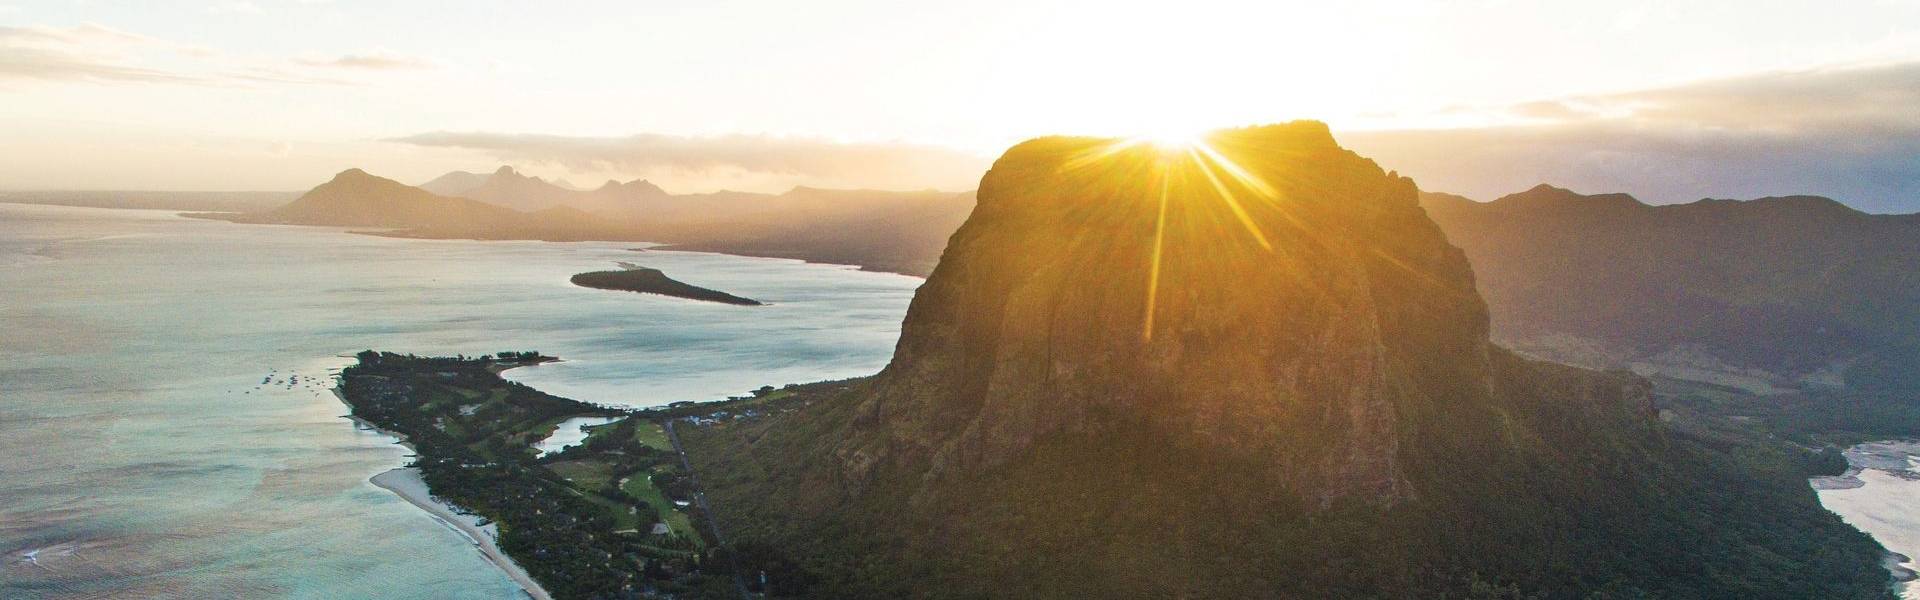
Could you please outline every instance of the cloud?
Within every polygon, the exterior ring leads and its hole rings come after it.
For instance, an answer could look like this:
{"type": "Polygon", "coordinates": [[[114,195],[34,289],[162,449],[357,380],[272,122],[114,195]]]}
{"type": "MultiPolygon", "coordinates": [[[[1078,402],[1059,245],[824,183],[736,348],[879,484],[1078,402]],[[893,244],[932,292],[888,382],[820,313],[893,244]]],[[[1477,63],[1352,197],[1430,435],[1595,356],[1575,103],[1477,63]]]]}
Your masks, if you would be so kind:
{"type": "Polygon", "coordinates": [[[1707,197],[1752,197],[1806,193],[1830,196],[1867,211],[1920,212],[1920,109],[1920,62],[1767,73],[1656,89],[1552,99],[1483,110],[1483,120],[1497,125],[1449,129],[1350,132],[1340,135],[1344,144],[1416,179],[1424,189],[1455,192],[1487,200],[1546,181],[1588,192],[1624,191],[1651,202],[1681,202],[1707,197]]]}
{"type": "MultiPolygon", "coordinates": [[[[10,83],[50,82],[115,83],[153,83],[240,87],[272,84],[333,85],[353,83],[315,70],[309,64],[233,56],[202,46],[181,44],[89,23],[69,28],[41,26],[0,26],[0,87],[10,83]]],[[[414,59],[378,54],[344,56],[329,62],[360,68],[389,68],[414,59]]]]}
{"type": "Polygon", "coordinates": [[[348,54],[330,58],[308,58],[296,59],[295,63],[306,66],[347,69],[382,70],[430,69],[436,66],[434,62],[421,58],[401,55],[383,51],[375,51],[370,53],[348,54]]]}
{"type": "Polygon", "coordinates": [[[147,44],[159,41],[153,38],[119,30],[93,23],[85,23],[74,27],[65,29],[43,26],[0,26],[0,41],[9,42],[24,42],[30,44],[68,44],[72,45],[102,43],[129,44],[147,44]]]}
{"type": "Polygon", "coordinates": [[[140,48],[158,45],[157,40],[93,24],[86,24],[67,29],[38,26],[18,27],[0,26],[0,83],[8,80],[71,81],[195,82],[197,77],[126,64],[122,59],[124,55],[140,48]]]}
{"type": "Polygon", "coordinates": [[[545,163],[584,173],[616,172],[634,174],[722,175],[748,173],[773,176],[789,185],[801,184],[898,189],[938,188],[952,190],[972,189],[989,162],[986,158],[942,147],[901,143],[844,143],[815,138],[756,135],[686,136],[643,134],[620,137],[576,137],[551,135],[472,132],[432,132],[387,140],[417,146],[476,150],[510,162],[545,163]]]}

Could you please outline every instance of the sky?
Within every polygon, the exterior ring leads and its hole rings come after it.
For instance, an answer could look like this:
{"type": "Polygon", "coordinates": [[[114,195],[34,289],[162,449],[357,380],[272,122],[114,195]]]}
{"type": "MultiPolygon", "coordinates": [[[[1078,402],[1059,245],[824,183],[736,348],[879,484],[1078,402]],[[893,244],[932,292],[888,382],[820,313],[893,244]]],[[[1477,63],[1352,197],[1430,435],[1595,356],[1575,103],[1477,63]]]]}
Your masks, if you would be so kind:
{"type": "Polygon", "coordinates": [[[1628,191],[1652,202],[1807,193],[1829,195],[1872,212],[1920,212],[1920,0],[1685,2],[1356,1],[1348,2],[807,1],[236,0],[213,1],[0,0],[0,189],[298,190],[353,166],[415,184],[451,170],[490,171],[501,164],[583,185],[645,177],[676,193],[732,188],[775,192],[790,186],[969,189],[1000,150],[1025,138],[1054,134],[1127,136],[1311,118],[1329,122],[1342,142],[1435,190],[1488,199],[1548,181],[1586,192],[1628,191]]]}

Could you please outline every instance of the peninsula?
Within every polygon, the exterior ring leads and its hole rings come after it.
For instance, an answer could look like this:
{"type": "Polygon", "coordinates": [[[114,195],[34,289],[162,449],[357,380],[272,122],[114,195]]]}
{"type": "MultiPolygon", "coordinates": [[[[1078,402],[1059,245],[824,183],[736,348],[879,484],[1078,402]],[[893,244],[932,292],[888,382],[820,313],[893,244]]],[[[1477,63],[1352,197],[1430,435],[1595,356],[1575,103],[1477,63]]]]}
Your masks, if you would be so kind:
{"type": "Polygon", "coordinates": [[[478,357],[427,357],[367,351],[341,373],[338,391],[356,419],[404,440],[418,456],[413,465],[378,475],[373,481],[458,527],[517,580],[533,579],[530,594],[562,599],[649,596],[738,598],[743,584],[719,565],[733,565],[695,520],[703,514],[697,490],[669,436],[668,421],[694,409],[710,417],[715,409],[706,406],[635,412],[553,396],[498,376],[505,369],[555,360],[535,352],[510,352],[478,357]],[[561,424],[578,416],[618,419],[587,428],[588,437],[578,445],[542,454],[534,448],[561,424]],[[494,557],[494,549],[513,559],[508,563],[494,557]]]}
{"type": "Polygon", "coordinates": [[[623,270],[589,272],[572,275],[571,282],[579,286],[599,289],[648,293],[688,299],[746,306],[759,306],[765,304],[759,301],[685,283],[668,277],[661,270],[623,263],[623,270]]]}

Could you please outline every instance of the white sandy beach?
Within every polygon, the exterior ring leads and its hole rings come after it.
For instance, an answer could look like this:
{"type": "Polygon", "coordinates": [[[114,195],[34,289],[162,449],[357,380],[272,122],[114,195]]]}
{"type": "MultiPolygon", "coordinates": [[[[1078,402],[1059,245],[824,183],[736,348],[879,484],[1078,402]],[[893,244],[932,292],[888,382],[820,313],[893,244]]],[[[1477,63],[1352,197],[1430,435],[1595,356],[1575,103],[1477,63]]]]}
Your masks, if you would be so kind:
{"type": "Polygon", "coordinates": [[[374,485],[393,492],[469,538],[478,550],[524,589],[529,596],[537,600],[551,600],[551,596],[520,567],[500,550],[495,541],[496,530],[492,524],[481,526],[477,517],[457,513],[452,506],[433,498],[418,469],[410,467],[401,467],[377,474],[369,480],[374,485]]]}
{"type": "MultiPolygon", "coordinates": [[[[478,517],[461,514],[451,505],[434,498],[416,467],[400,467],[377,474],[368,480],[376,486],[391,491],[468,538],[482,554],[497,566],[535,600],[551,600],[550,594],[521,567],[499,549],[496,543],[497,529],[493,524],[480,525],[478,517]]],[[[359,426],[377,431],[395,438],[410,450],[414,450],[405,435],[382,428],[356,416],[348,417],[359,426]]],[[[337,388],[332,393],[345,405],[345,399],[337,388]]]]}
{"type": "Polygon", "coordinates": [[[1822,504],[1849,523],[1871,535],[1890,552],[1883,563],[1899,580],[1897,587],[1905,598],[1920,598],[1920,575],[1911,556],[1920,554],[1920,495],[1920,473],[1916,473],[1915,457],[1920,457],[1920,440],[1889,440],[1858,444],[1844,451],[1850,467],[1842,476],[1815,478],[1811,483],[1818,492],[1822,504]]]}

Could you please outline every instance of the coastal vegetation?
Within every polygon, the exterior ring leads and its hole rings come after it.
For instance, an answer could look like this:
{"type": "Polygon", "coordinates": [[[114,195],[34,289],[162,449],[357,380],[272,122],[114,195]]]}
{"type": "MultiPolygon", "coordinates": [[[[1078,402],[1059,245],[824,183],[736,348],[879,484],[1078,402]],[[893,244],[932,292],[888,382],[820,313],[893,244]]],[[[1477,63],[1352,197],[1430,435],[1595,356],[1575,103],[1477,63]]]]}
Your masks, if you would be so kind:
{"type": "Polygon", "coordinates": [[[492,356],[437,358],[365,351],[341,374],[339,390],[356,417],[404,437],[417,453],[416,464],[433,495],[496,525],[499,546],[556,598],[628,598],[650,593],[681,597],[739,597],[725,558],[696,524],[697,505],[686,500],[695,494],[660,420],[673,412],[634,412],[560,398],[499,377],[501,370],[555,360],[534,352],[507,352],[492,356]],[[540,456],[533,448],[563,420],[584,416],[623,417],[591,429],[583,443],[540,456]]]}
{"type": "Polygon", "coordinates": [[[1849,389],[1808,389],[1760,397],[1739,389],[1668,378],[1655,379],[1662,408],[1674,414],[1722,423],[1720,428],[1738,430],[1757,440],[1766,440],[1785,449],[1799,448],[1834,456],[1826,462],[1844,468],[1844,460],[1838,457],[1839,450],[1858,443],[1878,440],[1920,437],[1920,401],[1911,396],[1849,389]]]}
{"type": "Polygon", "coordinates": [[[621,270],[588,272],[572,275],[571,282],[579,286],[599,289],[647,293],[703,301],[746,306],[763,306],[763,302],[689,284],[670,278],[661,270],[637,266],[627,266],[621,270]]]}

